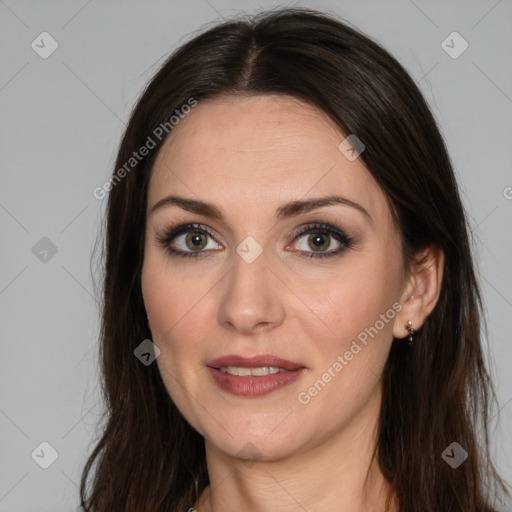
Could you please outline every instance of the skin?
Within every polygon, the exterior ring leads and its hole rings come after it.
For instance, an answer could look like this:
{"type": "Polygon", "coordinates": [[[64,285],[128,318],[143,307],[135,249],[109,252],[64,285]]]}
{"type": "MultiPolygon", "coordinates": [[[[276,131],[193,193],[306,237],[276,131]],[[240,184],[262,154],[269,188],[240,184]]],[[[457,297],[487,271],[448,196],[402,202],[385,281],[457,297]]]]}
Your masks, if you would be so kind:
{"type": "MultiPolygon", "coordinates": [[[[294,98],[270,95],[225,97],[201,101],[174,129],[159,154],[152,173],[148,194],[148,209],[170,194],[211,202],[224,213],[222,221],[189,212],[173,204],[148,213],[142,279],[143,297],[154,342],[162,352],[156,361],[170,395],[188,422],[204,437],[210,483],[193,507],[197,512],[337,510],[342,512],[383,511],[388,487],[376,463],[372,462],[381,397],[381,377],[393,337],[406,338],[408,320],[418,329],[436,304],[442,275],[443,254],[428,247],[406,273],[399,238],[384,194],[359,158],[351,162],[337,147],[346,136],[324,113],[294,98]],[[307,369],[297,382],[262,397],[238,397],[219,389],[207,371],[207,362],[227,354],[255,355],[267,353],[303,364],[307,369]],[[198,223],[211,229],[215,237],[204,235],[203,257],[195,259],[169,255],[158,239],[171,227],[186,223],[198,223]],[[313,254],[312,233],[293,238],[289,233],[311,222],[333,224],[353,238],[353,243],[337,256],[306,259],[298,254],[313,254]],[[306,405],[298,400],[299,393],[306,392],[350,347],[359,334],[377,322],[395,303],[402,308],[365,345],[306,405]],[[277,221],[274,211],[287,202],[338,194],[366,209],[368,216],[352,206],[336,204],[277,221]],[[250,264],[240,257],[235,248],[249,235],[262,247],[262,253],[250,264]],[[243,460],[240,450],[251,442],[254,460],[243,460]]],[[[172,241],[173,246],[193,253],[194,245],[182,235],[172,241]]],[[[335,238],[325,234],[326,253],[342,246],[335,238]]]]}

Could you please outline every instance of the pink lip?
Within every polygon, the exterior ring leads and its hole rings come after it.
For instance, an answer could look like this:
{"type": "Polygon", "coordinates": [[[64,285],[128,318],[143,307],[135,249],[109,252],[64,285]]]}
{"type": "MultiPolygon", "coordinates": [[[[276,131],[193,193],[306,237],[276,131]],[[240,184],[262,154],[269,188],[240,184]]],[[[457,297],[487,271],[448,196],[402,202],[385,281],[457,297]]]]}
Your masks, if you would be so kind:
{"type": "Polygon", "coordinates": [[[237,396],[254,397],[263,396],[277,390],[294,382],[306,371],[306,368],[298,363],[293,362],[269,355],[246,357],[233,355],[229,355],[216,359],[208,364],[208,370],[214,381],[221,389],[237,396]],[[242,377],[221,372],[219,368],[228,366],[234,366],[247,368],[252,367],[270,366],[277,367],[286,371],[264,376],[250,376],[242,377]]]}

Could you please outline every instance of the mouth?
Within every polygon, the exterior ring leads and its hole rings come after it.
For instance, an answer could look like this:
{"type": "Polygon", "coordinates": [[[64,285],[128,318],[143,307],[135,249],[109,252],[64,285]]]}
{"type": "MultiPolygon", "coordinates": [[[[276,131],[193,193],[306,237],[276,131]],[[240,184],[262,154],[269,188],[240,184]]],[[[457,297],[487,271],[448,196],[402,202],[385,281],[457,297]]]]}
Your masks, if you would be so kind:
{"type": "MultiPolygon", "coordinates": [[[[242,370],[241,376],[250,375],[243,370],[247,370],[264,371],[261,369],[268,369],[268,373],[276,373],[279,371],[294,371],[305,367],[304,365],[268,354],[248,356],[234,355],[223,356],[214,360],[206,365],[219,370],[225,369],[228,373],[236,374],[228,370],[233,369],[242,370]]],[[[268,374],[266,370],[261,375],[268,374]]]]}
{"type": "Polygon", "coordinates": [[[282,368],[271,366],[264,366],[248,368],[246,367],[229,366],[225,367],[215,368],[223,373],[225,373],[242,377],[254,376],[258,377],[265,376],[272,374],[288,372],[294,370],[287,370],[282,368]]]}
{"type": "Polygon", "coordinates": [[[237,396],[254,397],[262,396],[277,390],[294,382],[304,374],[307,370],[304,365],[266,354],[258,356],[241,356],[233,355],[221,357],[207,364],[208,370],[214,381],[221,389],[237,396]]]}

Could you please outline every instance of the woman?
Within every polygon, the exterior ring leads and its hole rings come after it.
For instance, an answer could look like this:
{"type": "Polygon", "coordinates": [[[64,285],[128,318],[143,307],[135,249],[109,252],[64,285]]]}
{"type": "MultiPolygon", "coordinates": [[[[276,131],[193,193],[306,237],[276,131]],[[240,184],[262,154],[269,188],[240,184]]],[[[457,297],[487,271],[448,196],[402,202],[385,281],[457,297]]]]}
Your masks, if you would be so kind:
{"type": "Polygon", "coordinates": [[[310,10],[286,9],[217,25],[180,47],[153,78],[135,108],[119,150],[115,171],[105,190],[109,190],[101,354],[105,393],[108,409],[104,431],[84,470],[81,491],[84,511],[177,511],[284,510],[489,512],[502,504],[508,494],[488,455],[487,418],[494,391],[484,364],[480,339],[480,295],[471,256],[466,219],[445,145],[430,111],[415,83],[393,57],[364,35],[333,18],[310,10]],[[485,428],[477,432],[479,417],[485,428]]]}

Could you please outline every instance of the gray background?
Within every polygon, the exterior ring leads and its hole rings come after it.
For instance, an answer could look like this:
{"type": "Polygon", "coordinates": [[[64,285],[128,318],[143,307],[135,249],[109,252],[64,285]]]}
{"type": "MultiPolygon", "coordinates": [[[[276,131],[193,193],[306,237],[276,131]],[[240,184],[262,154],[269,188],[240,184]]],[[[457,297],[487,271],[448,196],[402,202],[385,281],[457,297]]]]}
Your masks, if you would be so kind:
{"type": "MultiPolygon", "coordinates": [[[[112,171],[117,145],[136,97],[167,54],[206,23],[244,11],[287,5],[283,2],[207,0],[133,2],[0,0],[0,103],[1,155],[0,221],[2,236],[0,275],[0,325],[2,331],[0,397],[0,512],[65,511],[77,510],[79,477],[101,412],[96,355],[99,323],[93,252],[106,202],[95,199],[91,191],[104,183],[112,171]],[[30,46],[33,41],[48,52],[51,40],[38,37],[45,30],[58,42],[58,49],[45,60],[30,46]],[[50,450],[38,446],[45,441],[58,452],[58,458],[45,470],[36,463],[52,462],[50,450]]],[[[376,1],[295,2],[299,5],[334,11],[379,41],[401,61],[420,85],[431,105],[448,144],[477,241],[477,253],[489,324],[488,342],[502,418],[492,440],[498,463],[506,479],[512,482],[512,386],[510,330],[512,311],[511,233],[512,209],[512,115],[512,74],[510,64],[512,45],[512,6],[510,0],[448,1],[402,0],[376,1]],[[458,58],[452,58],[440,44],[455,30],[470,44],[458,58]]],[[[447,39],[452,52],[462,49],[461,41],[447,39]]]]}

